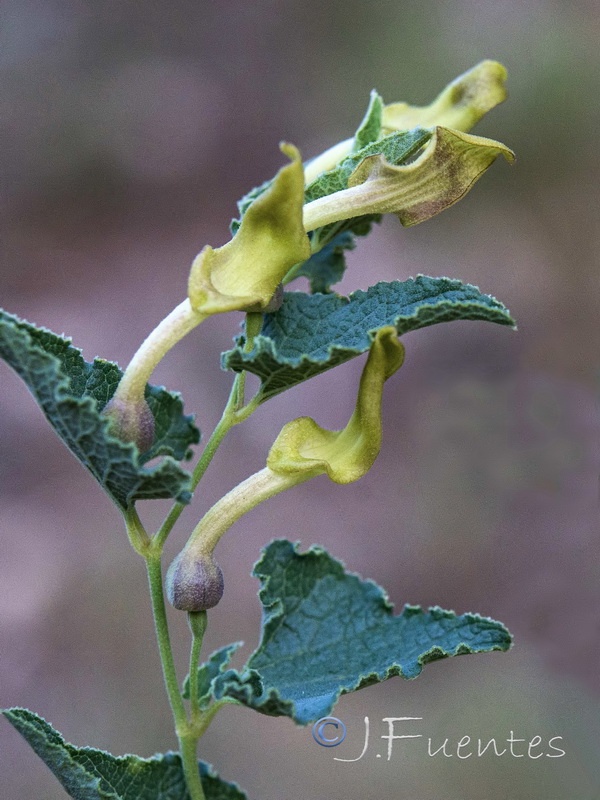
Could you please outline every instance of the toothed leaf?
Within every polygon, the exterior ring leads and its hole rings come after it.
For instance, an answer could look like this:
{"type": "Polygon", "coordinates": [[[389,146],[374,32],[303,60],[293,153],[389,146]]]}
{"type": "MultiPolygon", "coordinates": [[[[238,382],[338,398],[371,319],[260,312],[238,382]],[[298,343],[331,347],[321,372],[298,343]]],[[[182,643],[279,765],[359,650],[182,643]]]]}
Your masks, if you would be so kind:
{"type": "Polygon", "coordinates": [[[275,395],[367,351],[377,330],[393,324],[400,335],[429,325],[456,320],[482,320],[507,325],[515,325],[507,309],[493,297],[483,294],[475,287],[457,280],[420,276],[403,282],[379,283],[365,291],[360,290],[347,297],[331,294],[285,293],[283,306],[274,313],[266,314],[261,334],[255,338],[253,349],[246,354],[243,350],[243,337],[239,338],[237,347],[222,355],[223,368],[237,371],[248,370],[260,378],[263,401],[275,395]]]}
{"type": "Polygon", "coordinates": [[[174,498],[186,503],[189,499],[190,475],[176,462],[191,456],[190,445],[198,443],[200,436],[191,416],[183,416],[181,396],[148,384],[146,398],[155,420],[155,434],[153,444],[147,452],[140,454],[135,445],[121,441],[108,431],[109,423],[101,412],[114,393],[122,374],[116,364],[98,358],[88,364],[70,341],[0,310],[0,355],[23,379],[54,429],[73,453],[88,469],[118,506],[124,510],[136,499],[174,498]],[[165,456],[157,465],[148,468],[143,465],[157,456],[165,456]]]}
{"type": "Polygon", "coordinates": [[[261,582],[259,596],[264,609],[261,641],[242,673],[230,669],[214,682],[217,697],[228,696],[267,715],[288,716],[301,725],[329,715],[340,696],[394,676],[410,679],[417,677],[427,663],[452,656],[510,649],[511,635],[501,623],[475,614],[458,614],[435,607],[426,612],[417,606],[407,606],[395,617],[385,592],[377,585],[345,571],[343,565],[318,546],[302,553],[289,541],[276,540],[266,548],[254,571],[261,582]]]}
{"type": "MultiPolygon", "coordinates": [[[[231,659],[232,655],[242,644],[241,641],[224,647],[212,653],[207,662],[201,665],[198,669],[198,698],[200,707],[205,709],[213,698],[212,683],[217,677],[224,672],[231,659]]],[[[190,680],[188,674],[184,681],[182,693],[184,698],[189,699],[190,695],[190,680]]]]}
{"type": "MultiPolygon", "coordinates": [[[[2,712],[8,720],[24,738],[55,775],[70,797],[76,800],[189,800],[180,755],[172,752],[156,755],[147,759],[132,755],[116,757],[107,752],[87,747],[80,748],[66,742],[60,734],[42,718],[27,709],[13,708],[2,712]]],[[[246,794],[235,784],[226,782],[219,777],[210,765],[199,761],[199,769],[206,800],[246,800],[246,794]]]]}

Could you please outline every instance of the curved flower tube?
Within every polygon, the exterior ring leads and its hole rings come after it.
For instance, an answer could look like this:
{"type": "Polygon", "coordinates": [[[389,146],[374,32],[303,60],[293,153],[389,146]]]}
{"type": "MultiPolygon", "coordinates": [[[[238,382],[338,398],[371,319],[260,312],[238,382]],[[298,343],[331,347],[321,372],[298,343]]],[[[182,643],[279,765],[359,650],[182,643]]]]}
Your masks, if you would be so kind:
{"type": "Polygon", "coordinates": [[[396,213],[403,225],[410,226],[428,219],[461,199],[501,153],[510,164],[515,158],[513,151],[499,142],[438,126],[419,158],[407,165],[395,166],[386,161],[383,155],[367,156],[350,175],[348,188],[317,199],[304,206],[304,225],[308,232],[337,221],[369,214],[396,213]]]}
{"type": "Polygon", "coordinates": [[[283,476],[295,475],[301,479],[308,473],[312,475],[326,473],[332,481],[342,484],[353,482],[363,476],[372,466],[380,450],[382,434],[381,425],[381,403],[384,382],[399,369],[404,359],[404,348],[398,337],[395,327],[387,326],[376,332],[362,375],[355,410],[346,427],[340,431],[330,431],[319,426],[312,418],[302,417],[292,421],[283,428],[270,450],[267,460],[267,467],[276,474],[283,476]]]}

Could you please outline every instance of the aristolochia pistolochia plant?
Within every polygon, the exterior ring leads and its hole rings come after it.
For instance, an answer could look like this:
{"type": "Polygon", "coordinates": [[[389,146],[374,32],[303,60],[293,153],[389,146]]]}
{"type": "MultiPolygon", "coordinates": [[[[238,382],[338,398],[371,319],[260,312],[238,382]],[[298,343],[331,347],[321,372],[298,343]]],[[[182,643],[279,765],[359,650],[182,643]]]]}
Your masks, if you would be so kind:
{"type": "Polygon", "coordinates": [[[511,636],[502,624],[481,616],[407,606],[395,616],[383,591],[370,581],[363,582],[317,546],[301,554],[288,540],[269,543],[253,571],[261,583],[263,621],[260,643],[241,671],[226,668],[237,645],[224,646],[200,666],[199,655],[209,610],[222,599],[224,579],[213,552],[232,524],[262,501],[323,473],[340,485],[360,479],[372,467],[381,446],[381,401],[385,382],[403,365],[404,348],[398,337],[417,328],[454,320],[481,320],[512,326],[514,322],[501,302],[456,279],[425,277],[379,284],[343,297],[330,290],[345,270],[344,253],[386,213],[396,214],[404,226],[421,223],[459,200],[500,154],[512,162],[514,155],[504,144],[467,133],[486,112],[505,99],[505,69],[487,60],[453,81],[428,108],[384,103],[375,91],[357,133],[306,164],[293,144],[280,145],[286,161],[275,177],[241,199],[230,242],[219,248],[204,247],[192,264],[186,298],[150,333],[123,374],[115,363],[99,359],[87,364],[69,341],[0,310],[0,354],[25,381],[57,433],[103,487],[123,516],[131,545],[146,561],[159,650],[181,751],[144,759],[71,746],[42,718],[23,708],[11,708],[3,713],[53,771],[72,798],[91,800],[239,800],[246,795],[197,759],[197,743],[218,710],[233,702],[269,715],[284,715],[303,725],[329,714],[340,695],[392,676],[415,678],[429,661],[456,655],[509,649],[511,636]],[[269,399],[362,353],[368,353],[351,418],[341,431],[325,430],[308,416],[287,423],[273,442],[264,467],[225,494],[200,520],[166,575],[166,594],[174,607],[187,612],[192,638],[189,674],[181,688],[176,673],[165,612],[161,555],[166,540],[228,431],[269,399]],[[184,416],[180,396],[147,383],[157,365],[178,341],[212,316],[234,311],[246,313],[244,329],[220,364],[235,374],[229,400],[191,475],[180,465],[201,438],[192,417],[184,416]],[[137,513],[136,501],[171,497],[175,503],[160,529],[150,536],[137,513]],[[260,389],[247,400],[244,379],[249,371],[260,378],[260,389]],[[283,291],[298,278],[308,279],[310,291],[283,291]]]}

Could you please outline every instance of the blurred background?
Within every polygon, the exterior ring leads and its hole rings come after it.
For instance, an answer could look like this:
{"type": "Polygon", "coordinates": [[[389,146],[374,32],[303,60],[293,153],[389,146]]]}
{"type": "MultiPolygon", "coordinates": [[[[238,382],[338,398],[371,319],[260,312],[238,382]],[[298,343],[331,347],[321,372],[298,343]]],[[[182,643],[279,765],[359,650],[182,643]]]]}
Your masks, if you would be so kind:
{"type": "MultiPolygon", "coordinates": [[[[348,740],[336,750],[317,746],[307,730],[242,709],[225,708],[201,743],[201,755],[256,800],[395,797],[408,800],[597,800],[600,783],[600,569],[598,527],[599,416],[597,155],[600,7],[591,0],[477,0],[410,2],[240,0],[134,3],[68,0],[2,0],[0,37],[1,306],[73,339],[89,360],[97,354],[125,365],[147,332],[184,297],[189,264],[204,244],[224,244],[237,199],[283,164],[277,142],[291,140],[307,159],[354,132],[374,86],[386,100],[426,104],[453,78],[486,57],[502,61],[509,70],[509,101],[489,114],[474,132],[502,140],[518,153],[514,168],[498,161],[462,203],[422,225],[406,230],[391,216],[351,254],[342,292],[420,273],[462,278],[504,301],[519,323],[519,332],[474,321],[434,327],[406,335],[407,364],[385,387],[385,445],[372,471],[358,483],[342,488],[321,477],[259,508],[232,529],[216,551],[227,581],[224,599],[211,615],[206,652],[231,641],[246,640],[237,667],[258,642],[260,610],[250,569],[262,546],[276,536],[324,545],[351,569],[382,584],[399,607],[406,602],[482,613],[502,620],[516,636],[512,652],[437,662],[412,683],[397,678],[342,699],[334,712],[348,725],[348,740]],[[563,758],[427,756],[426,740],[505,739],[562,736],[563,758]],[[389,716],[421,716],[422,745],[397,746],[391,761],[376,758],[389,716]],[[361,761],[341,763],[361,752],[365,716],[370,717],[373,745],[361,761]]],[[[144,755],[176,747],[160,675],[141,560],[130,549],[114,506],[54,435],[18,377],[0,364],[0,704],[28,706],[51,721],[71,742],[144,755]]],[[[308,413],[324,426],[343,427],[352,409],[362,358],[271,401],[228,437],[207,475],[205,487],[171,536],[168,560],[178,552],[201,513],[223,492],[264,464],[265,453],[285,421],[308,413]]],[[[242,315],[212,319],[176,347],[155,373],[153,382],[181,391],[205,434],[216,425],[232,378],[219,370],[219,353],[229,347],[242,315]]],[[[15,731],[0,723],[0,797],[62,800],[67,795],[15,731]]],[[[173,612],[173,635],[183,674],[188,644],[186,621],[173,612]]],[[[157,501],[140,509],[150,528],[158,526],[169,506],[157,501]]]]}

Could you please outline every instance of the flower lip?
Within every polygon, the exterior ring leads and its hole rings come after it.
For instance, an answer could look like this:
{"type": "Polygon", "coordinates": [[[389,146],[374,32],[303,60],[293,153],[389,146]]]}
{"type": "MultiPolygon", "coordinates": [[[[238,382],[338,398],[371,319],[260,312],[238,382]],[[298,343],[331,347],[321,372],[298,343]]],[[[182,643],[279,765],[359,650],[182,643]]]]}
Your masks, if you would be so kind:
{"type": "Polygon", "coordinates": [[[296,419],[284,426],[269,452],[266,466],[274,473],[288,476],[297,475],[299,480],[325,473],[336,483],[345,484],[359,479],[371,468],[380,450],[382,437],[381,424],[381,403],[384,382],[399,369],[404,359],[404,349],[394,326],[386,326],[376,332],[361,378],[355,410],[346,427],[340,431],[331,431],[320,427],[312,418],[304,417],[296,419]]]}
{"type": "Polygon", "coordinates": [[[257,197],[244,214],[241,224],[232,240],[216,250],[207,245],[193,262],[189,280],[188,293],[192,306],[197,312],[207,315],[235,310],[264,310],[275,295],[279,284],[292,266],[310,257],[310,243],[302,223],[302,210],[304,199],[304,174],[299,152],[292,144],[282,144],[281,149],[290,159],[290,163],[282,167],[267,190],[257,197]]]}

